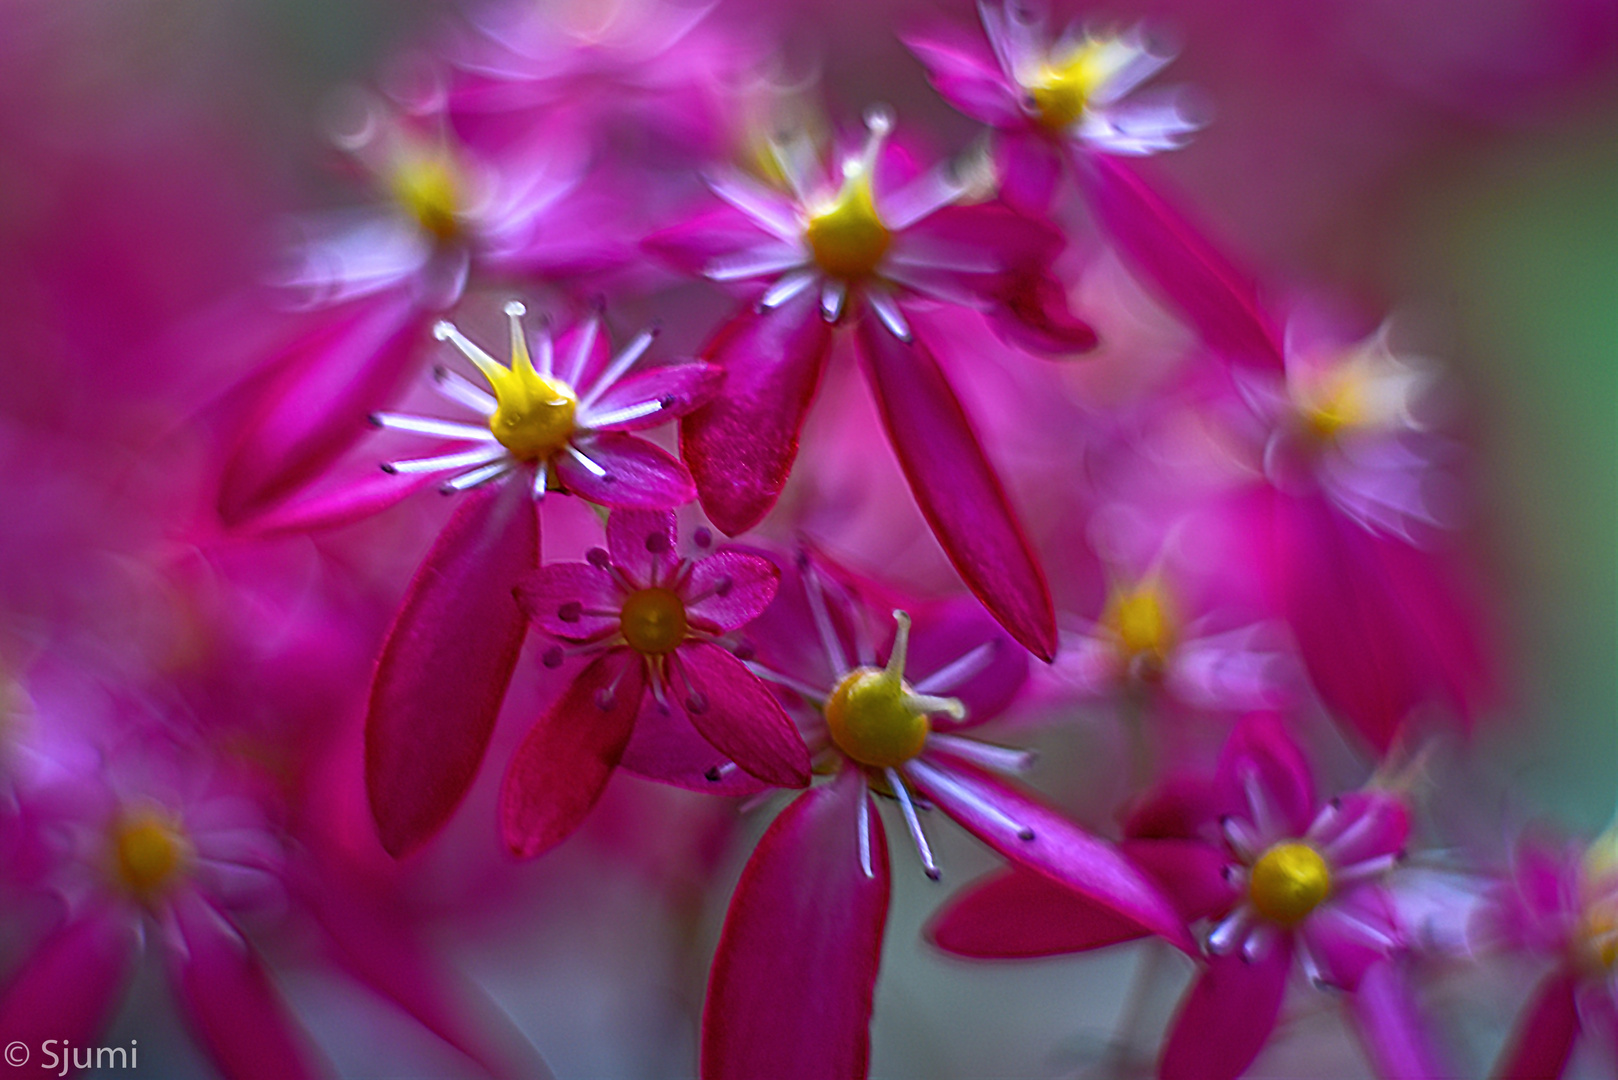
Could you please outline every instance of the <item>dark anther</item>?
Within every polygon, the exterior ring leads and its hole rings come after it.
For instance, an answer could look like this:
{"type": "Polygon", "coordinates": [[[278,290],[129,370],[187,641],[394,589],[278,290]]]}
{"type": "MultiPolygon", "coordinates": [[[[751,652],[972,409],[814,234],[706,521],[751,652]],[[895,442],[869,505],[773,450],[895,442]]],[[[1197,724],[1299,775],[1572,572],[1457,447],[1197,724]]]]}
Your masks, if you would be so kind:
{"type": "Polygon", "coordinates": [[[599,710],[603,711],[609,711],[613,708],[615,699],[614,692],[610,689],[604,689],[597,692],[594,697],[594,703],[599,710]]]}
{"type": "Polygon", "coordinates": [[[379,428],[383,426],[383,423],[379,414],[375,413],[371,413],[367,418],[370,424],[379,428]]]}
{"type": "Polygon", "coordinates": [[[721,779],[720,769],[714,765],[705,771],[704,776],[707,781],[714,783],[718,783],[721,779]]]}
{"type": "Polygon", "coordinates": [[[715,594],[720,597],[726,597],[732,589],[733,585],[733,579],[727,575],[719,580],[715,586],[715,594]]]}
{"type": "Polygon", "coordinates": [[[700,549],[706,549],[712,545],[712,532],[706,527],[699,527],[694,530],[692,537],[693,543],[700,549]]]}
{"type": "Polygon", "coordinates": [[[668,394],[659,399],[659,408],[664,410],[672,408],[676,402],[676,398],[673,394],[668,394]]]}
{"type": "Polygon", "coordinates": [[[692,713],[699,714],[706,712],[708,708],[708,702],[706,698],[702,693],[694,691],[687,698],[685,704],[687,710],[692,713]]]}
{"type": "Polygon", "coordinates": [[[752,659],[756,654],[756,650],[750,641],[743,640],[737,643],[733,649],[733,654],[739,659],[744,661],[752,659]]]}
{"type": "Polygon", "coordinates": [[[1035,833],[1032,828],[1024,826],[1020,828],[1017,834],[1019,839],[1028,842],[1035,840],[1035,833]]]}
{"type": "Polygon", "coordinates": [[[671,545],[668,536],[663,533],[649,533],[646,538],[645,543],[646,550],[653,554],[662,554],[668,551],[671,545]]]}
{"type": "Polygon", "coordinates": [[[580,620],[582,613],[582,604],[577,601],[570,601],[558,606],[558,616],[563,622],[574,623],[580,620]]]}
{"type": "Polygon", "coordinates": [[[563,652],[561,648],[557,646],[553,646],[545,651],[542,655],[541,659],[544,666],[548,668],[553,669],[560,667],[563,661],[563,652]]]}
{"type": "Polygon", "coordinates": [[[596,547],[589,550],[585,556],[589,564],[599,569],[607,569],[610,564],[610,556],[606,550],[596,547]]]}

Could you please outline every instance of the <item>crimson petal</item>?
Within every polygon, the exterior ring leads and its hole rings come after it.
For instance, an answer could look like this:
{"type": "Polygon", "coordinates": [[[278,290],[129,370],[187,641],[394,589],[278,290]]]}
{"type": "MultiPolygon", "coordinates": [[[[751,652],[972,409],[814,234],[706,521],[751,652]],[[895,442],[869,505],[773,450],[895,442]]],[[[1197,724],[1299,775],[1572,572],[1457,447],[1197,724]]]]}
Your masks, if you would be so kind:
{"type": "Polygon", "coordinates": [[[857,770],[849,768],[832,783],[802,794],[770,825],[742,873],[729,908],[709,980],[702,1025],[701,1076],[706,1080],[816,1080],[866,1077],[869,1065],[869,1026],[890,890],[888,850],[880,819],[857,770]],[[860,826],[868,822],[869,875],[862,866],[860,826]]]}
{"type": "Polygon", "coordinates": [[[1139,924],[1085,898],[1041,874],[1014,867],[987,876],[958,893],[935,915],[924,932],[928,939],[946,952],[973,958],[1027,958],[1086,951],[1144,937],[1147,932],[1139,924]]]}
{"type": "MultiPolygon", "coordinates": [[[[1357,1032],[1379,1076],[1404,1080],[1424,1080],[1458,1075],[1456,1070],[1441,1065],[1428,1035],[1422,1028],[1422,1015],[1411,992],[1405,967],[1394,961],[1386,961],[1370,967],[1349,999],[1357,1032]]],[[[1546,1077],[1552,1074],[1535,1071],[1534,1076],[1546,1077]]]]}
{"type": "Polygon", "coordinates": [[[565,450],[552,459],[560,480],[570,492],[591,502],[614,509],[662,509],[682,505],[696,499],[697,491],[686,468],[666,451],[646,440],[630,434],[607,431],[581,438],[573,445],[601,471],[601,476],[565,450]]]}
{"type": "Polygon", "coordinates": [[[890,335],[876,320],[867,318],[858,327],[859,352],[876,396],[889,438],[920,508],[963,581],[1013,637],[1040,658],[1048,661],[1054,656],[1058,636],[1047,582],[1003,489],[955,395],[930,351],[918,340],[907,344],[890,335]]]}
{"type": "Polygon", "coordinates": [[[749,774],[773,785],[783,787],[806,787],[810,779],[809,753],[800,732],[767,686],[731,654],[711,642],[687,641],[672,656],[691,693],[676,698],[697,732],[749,774]]]}
{"type": "Polygon", "coordinates": [[[512,758],[502,784],[499,805],[502,835],[509,849],[523,859],[539,855],[567,838],[595,805],[622,756],[640,708],[645,682],[643,659],[628,649],[616,649],[592,661],[575,679],[567,691],[531,729],[512,758]]]}
{"type": "Polygon", "coordinates": [[[645,370],[619,380],[598,399],[590,410],[590,416],[602,416],[650,402],[659,402],[662,407],[656,411],[634,418],[596,426],[596,430],[630,431],[653,427],[685,415],[710,400],[718,391],[724,376],[722,370],[713,365],[702,363],[686,363],[645,370]]]}
{"type": "Polygon", "coordinates": [[[725,325],[703,351],[704,358],[726,369],[725,381],[716,399],[681,420],[681,456],[690,469],[705,511],[716,526],[731,536],[755,526],[771,510],[792,468],[804,419],[819,382],[830,342],[830,329],[819,314],[817,290],[809,290],[773,311],[742,313],[725,325]]]}
{"type": "Polygon", "coordinates": [[[1273,1033],[1285,992],[1292,951],[1290,938],[1281,938],[1256,960],[1248,961],[1238,951],[1229,955],[1213,957],[1186,997],[1173,1022],[1164,1045],[1159,1074],[1161,1080],[1235,1080],[1248,1068],[1273,1033]]]}
{"type": "Polygon", "coordinates": [[[547,634],[574,642],[595,640],[615,632],[620,625],[621,590],[608,571],[587,564],[571,563],[552,563],[526,576],[516,588],[517,601],[524,614],[547,634]]]}
{"type": "Polygon", "coordinates": [[[441,828],[460,803],[477,772],[519,654],[527,622],[512,594],[517,583],[537,566],[539,541],[537,516],[520,483],[510,483],[466,494],[418,570],[384,643],[372,685],[365,732],[366,790],[384,848],[397,858],[416,850],[441,828]]]}
{"type": "Polygon", "coordinates": [[[686,586],[688,617],[694,622],[721,633],[736,630],[757,618],[774,599],[779,589],[781,571],[775,564],[760,556],[733,550],[723,550],[695,562],[686,586]]]}
{"type": "MultiPolygon", "coordinates": [[[[0,1035],[36,1049],[47,1039],[60,1039],[80,1046],[93,1044],[112,1018],[128,980],[139,941],[136,923],[120,910],[96,906],[58,928],[15,974],[0,1001],[0,1035]]],[[[16,1075],[53,1075],[40,1061],[37,1074],[15,1070],[16,1075]]]]}
{"type": "Polygon", "coordinates": [[[1565,1071],[1581,1026],[1576,1005],[1577,973],[1563,966],[1545,977],[1537,987],[1493,1073],[1497,1080],[1557,1080],[1565,1071]]]}

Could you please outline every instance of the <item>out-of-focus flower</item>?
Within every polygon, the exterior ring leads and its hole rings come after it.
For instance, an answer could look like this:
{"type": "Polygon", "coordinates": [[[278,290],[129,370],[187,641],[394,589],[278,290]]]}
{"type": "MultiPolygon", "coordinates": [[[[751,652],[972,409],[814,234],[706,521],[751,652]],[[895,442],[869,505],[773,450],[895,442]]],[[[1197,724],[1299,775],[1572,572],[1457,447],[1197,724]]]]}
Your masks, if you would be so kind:
{"type": "MultiPolygon", "coordinates": [[[[481,369],[494,391],[494,397],[446,370],[436,382],[445,395],[488,416],[487,427],[388,413],[377,418],[381,424],[444,439],[473,441],[475,449],[391,464],[391,472],[405,476],[467,468],[447,486],[469,492],[418,570],[385,642],[372,685],[366,737],[366,771],[369,794],[385,847],[396,856],[414,850],[441,827],[466,793],[481,761],[525,634],[526,621],[511,595],[518,582],[538,565],[539,529],[535,506],[553,485],[607,506],[664,507],[688,500],[695,492],[683,467],[664,451],[628,432],[686,412],[712,394],[715,372],[703,364],[674,365],[625,377],[651,343],[647,333],[611,359],[597,323],[589,322],[560,342],[569,365],[558,375],[548,330],[541,335],[537,368],[521,323],[522,305],[507,305],[513,354],[509,367],[498,363],[446,323],[439,330],[481,369]]],[[[373,505],[367,488],[359,503],[373,505]]]]}
{"type": "Polygon", "coordinates": [[[1030,755],[965,738],[957,733],[990,719],[1010,699],[1026,670],[1026,658],[972,606],[934,613],[928,664],[911,663],[911,618],[895,610],[896,633],[885,661],[879,662],[867,613],[805,556],[798,575],[802,598],[753,633],[759,645],[758,669],[804,701],[818,770],[835,778],[794,800],[767,830],[737,885],[717,950],[704,1009],[701,1073],[706,1077],[865,1075],[868,1063],[871,1005],[888,905],[889,871],[885,837],[872,795],[881,794],[897,801],[928,877],[940,876],[919,820],[918,795],[1051,888],[1073,889],[1118,920],[1187,947],[1190,941],[1171,905],[1116,850],[992,773],[1025,769],[1030,755]],[[953,691],[994,704],[973,717],[953,691]],[[781,979],[782,970],[803,971],[803,978],[781,979]],[[784,672],[768,666],[785,659],[784,672]]]}
{"type": "MultiPolygon", "coordinates": [[[[1160,1074],[1166,1078],[1234,1078],[1243,1073],[1268,1040],[1276,1024],[1294,959],[1313,984],[1345,990],[1371,1056],[1393,1076],[1437,1075],[1419,1017],[1386,1005],[1408,997],[1396,959],[1407,943],[1381,879],[1399,863],[1410,823],[1403,801],[1388,792],[1367,789],[1319,804],[1307,763],[1272,715],[1257,713],[1237,725],[1214,779],[1171,781],[1147,799],[1128,824],[1125,854],[1154,875],[1188,921],[1208,920],[1207,964],[1180,1007],[1164,1046],[1160,1074]]],[[[1034,956],[1091,949],[1142,936],[1140,930],[1081,897],[1051,889],[1019,869],[988,878],[954,899],[929,928],[932,939],[948,951],[979,957],[1034,956]]]]}
{"type": "Polygon", "coordinates": [[[517,595],[524,612],[548,634],[569,644],[547,651],[547,666],[560,666],[565,651],[593,658],[519,746],[507,771],[499,804],[506,845],[523,858],[540,854],[567,837],[595,803],[625,750],[648,692],[653,703],[641,723],[686,723],[744,771],[773,786],[802,787],[809,783],[809,758],[801,736],[767,687],[715,639],[750,624],[775,596],[780,571],[764,557],[726,550],[693,561],[678,557],[676,521],[672,512],[616,511],[607,519],[607,550],[594,549],[587,564],[551,564],[521,583],[517,595]]]}
{"type": "Polygon", "coordinates": [[[1028,292],[1061,244],[1059,235],[999,205],[954,205],[970,192],[970,180],[941,167],[896,184],[911,168],[898,151],[883,147],[893,123],[886,111],[871,111],[865,147],[831,172],[812,159],[812,148],[800,141],[776,148],[786,192],[734,172],[715,174],[709,183],[729,207],[664,231],[647,241],[652,249],[716,281],[771,280],[756,306],[722,328],[704,351],[728,376],[718,398],[682,423],[681,445],[709,518],[730,535],[752,528],[774,505],[796,456],[798,437],[831,343],[829,325],[856,319],[856,347],[878,401],[888,435],[923,514],[962,578],[1013,635],[1038,656],[1049,659],[1055,648],[1054,616],[1042,571],[959,400],[924,340],[929,303],[1011,312],[1022,301],[1039,310],[1046,328],[1070,321],[1070,346],[1082,350],[1095,342],[1089,326],[1046,312],[1043,300],[1028,292]]]}

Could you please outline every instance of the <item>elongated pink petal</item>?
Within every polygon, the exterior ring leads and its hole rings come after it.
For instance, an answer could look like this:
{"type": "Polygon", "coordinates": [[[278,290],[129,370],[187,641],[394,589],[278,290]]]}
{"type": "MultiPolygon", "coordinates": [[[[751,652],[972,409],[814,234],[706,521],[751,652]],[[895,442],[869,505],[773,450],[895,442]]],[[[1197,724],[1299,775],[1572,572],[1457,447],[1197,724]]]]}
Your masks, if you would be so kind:
{"type": "Polygon", "coordinates": [[[48,1039],[65,1040],[79,1046],[94,1044],[112,1019],[129,979],[139,942],[138,923],[129,912],[109,906],[92,907],[57,929],[14,973],[0,1000],[0,1036],[8,1043],[19,1041],[30,1049],[34,1071],[8,1066],[7,1076],[52,1076],[41,1057],[41,1044],[48,1039]]]}
{"type": "Polygon", "coordinates": [[[1329,851],[1334,864],[1343,867],[1382,856],[1399,853],[1404,847],[1410,831],[1410,813],[1403,800],[1387,792],[1374,790],[1348,792],[1336,800],[1333,811],[1318,828],[1311,829],[1309,836],[1311,842],[1329,851]]]}
{"type": "Polygon", "coordinates": [[[1063,170],[1064,160],[1060,149],[1042,132],[1029,128],[1003,132],[995,142],[995,155],[1002,199],[1013,208],[1025,214],[1040,215],[1049,212],[1063,170]]]}
{"type": "Polygon", "coordinates": [[[1001,779],[943,751],[930,749],[918,762],[906,766],[905,773],[919,791],[956,822],[1013,863],[1039,873],[1190,953],[1195,947],[1183,921],[1159,888],[1112,846],[1066,819],[1063,815],[1001,779]]]}
{"type": "Polygon", "coordinates": [[[724,372],[713,364],[687,363],[646,370],[621,379],[605,392],[590,410],[592,416],[602,416],[650,402],[658,402],[662,408],[642,416],[596,426],[596,430],[629,431],[654,427],[687,414],[713,398],[722,384],[724,372]]]}
{"type": "Polygon", "coordinates": [[[1196,329],[1207,345],[1234,362],[1277,370],[1285,366],[1278,335],[1259,301],[1254,282],[1162,196],[1155,192],[1131,167],[1113,155],[1075,152],[1076,174],[1093,214],[1133,271],[1164,298],[1196,329]]]}
{"type": "Polygon", "coordinates": [[[621,591],[609,572],[589,564],[571,563],[553,563],[525,576],[516,587],[516,598],[521,609],[530,620],[548,634],[570,641],[588,641],[613,633],[618,629],[622,602],[621,591]]]}
{"type": "Polygon", "coordinates": [[[442,475],[430,473],[386,473],[376,469],[367,471],[361,478],[327,489],[298,494],[251,520],[244,531],[264,538],[306,533],[335,528],[354,523],[386,510],[413,494],[443,479],[442,475]]]}
{"type": "Polygon", "coordinates": [[[1043,267],[1002,275],[994,294],[999,303],[988,312],[990,326],[1003,342],[1037,355],[1069,356],[1094,349],[1098,342],[1097,334],[1089,323],[1073,314],[1063,284],[1043,267]]]}
{"type": "Polygon", "coordinates": [[[1239,889],[1226,879],[1224,872],[1228,860],[1221,850],[1199,840],[1163,839],[1124,840],[1119,848],[1126,857],[1160,886],[1188,925],[1202,918],[1218,917],[1229,911],[1240,896],[1239,889]]]}
{"type": "Polygon", "coordinates": [[[295,1080],[322,1075],[326,1070],[315,1064],[312,1053],[251,947],[220,913],[194,892],[178,897],[173,908],[185,947],[171,950],[168,960],[178,994],[198,1039],[226,1080],[295,1080]]]}
{"type": "Polygon", "coordinates": [[[690,692],[675,698],[699,733],[746,772],[778,787],[806,787],[810,778],[809,753],[800,733],[771,690],[730,653],[711,643],[690,640],[678,648],[672,658],[690,692]]]}
{"type": "Polygon", "coordinates": [[[892,336],[872,318],[861,321],[858,332],[859,350],[892,444],[920,509],[964,582],[1012,636],[1042,660],[1051,660],[1058,642],[1054,611],[1045,578],[1005,493],[955,395],[930,351],[918,340],[907,345],[892,336]]]}
{"type": "Polygon", "coordinates": [[[683,709],[661,706],[648,699],[634,725],[633,731],[620,762],[620,767],[643,777],[689,790],[718,795],[741,796],[756,794],[772,786],[741,769],[695,730],[683,709]]]}
{"type": "Polygon", "coordinates": [[[854,769],[846,769],[834,782],[802,794],[778,816],[761,839],[737,884],[715,955],[704,1006],[700,1071],[704,1080],[816,1080],[866,1077],[869,1063],[869,1025],[889,897],[889,865],[886,840],[877,812],[854,769]],[[861,802],[865,803],[870,874],[861,866],[861,802]]]}
{"type": "Polygon", "coordinates": [[[702,276],[716,259],[750,249],[771,236],[745,214],[727,204],[707,209],[693,215],[687,220],[654,233],[643,241],[642,247],[652,255],[688,274],[702,276]]]}
{"type": "Polygon", "coordinates": [[[1265,711],[1245,715],[1233,730],[1220,759],[1219,777],[1231,801],[1230,807],[1245,819],[1262,826],[1255,818],[1268,816],[1279,833],[1292,837],[1302,837],[1314,819],[1317,805],[1313,776],[1303,752],[1289,736],[1279,716],[1265,711]]]}
{"type": "Polygon", "coordinates": [[[528,733],[513,756],[502,783],[499,806],[502,835],[509,850],[526,859],[541,854],[570,836],[596,803],[623,753],[640,707],[645,685],[644,664],[640,656],[627,649],[616,649],[592,661],[528,733]]]}
{"type": "Polygon", "coordinates": [[[1424,1029],[1422,1013],[1409,984],[1406,967],[1394,961],[1387,961],[1375,965],[1365,973],[1356,991],[1349,999],[1354,1026],[1379,1076],[1389,1080],[1434,1080],[1460,1075],[1457,1071],[1441,1062],[1429,1032],[1424,1029]]]}
{"type": "Polygon", "coordinates": [[[1489,619],[1477,597],[1471,594],[1446,558],[1453,559],[1453,552],[1421,550],[1393,536],[1373,537],[1388,584],[1389,595],[1396,598],[1411,640],[1420,650],[1420,661],[1435,697],[1445,698],[1465,724],[1496,700],[1500,692],[1499,679],[1488,636],[1489,619]]]}
{"type": "Polygon", "coordinates": [[[928,80],[945,99],[968,116],[995,127],[1005,127],[1024,122],[1013,88],[985,44],[953,27],[938,26],[919,32],[901,35],[901,40],[926,68],[928,80]]]}
{"type": "Polygon", "coordinates": [[[1139,924],[1081,896],[1041,874],[1012,867],[990,875],[968,886],[955,896],[932,918],[925,931],[927,938],[944,951],[973,958],[1025,958],[1086,951],[1144,937],[1148,933],[1139,924]]]}
{"type": "MultiPolygon", "coordinates": [[[[908,678],[920,692],[958,698],[968,711],[965,720],[956,725],[935,717],[935,729],[964,730],[993,720],[1007,707],[1027,680],[1029,667],[1028,655],[976,602],[964,596],[917,615],[909,647],[908,678]]],[[[885,663],[891,642],[879,652],[879,659],[885,663]]]]}
{"type": "Polygon", "coordinates": [[[398,395],[412,375],[412,356],[426,344],[425,328],[430,314],[419,307],[409,289],[396,289],[358,300],[323,315],[317,327],[296,341],[275,361],[280,373],[264,383],[262,403],[248,419],[223,471],[219,496],[219,512],[227,523],[240,523],[274,505],[314,479],[368,430],[366,418],[398,395]]]}
{"type": "Polygon", "coordinates": [[[732,319],[703,350],[703,358],[725,369],[725,381],[717,397],[682,420],[680,431],[681,456],[690,469],[709,519],[729,536],[741,533],[758,523],[773,506],[796,458],[800,432],[810,403],[819,384],[830,341],[830,329],[819,314],[817,297],[809,291],[774,310],[761,313],[745,312],[732,319]]]}
{"type": "Polygon", "coordinates": [[[1577,973],[1567,967],[1561,967],[1544,978],[1535,989],[1529,1003],[1520,1015],[1515,1030],[1491,1073],[1498,1080],[1557,1080],[1565,1071],[1580,1030],[1580,1024],[1575,997],[1579,979],[1577,973]]]}
{"type": "Polygon", "coordinates": [[[383,646],[371,689],[365,736],[366,790],[384,848],[398,858],[415,850],[439,830],[460,803],[477,772],[519,654],[527,623],[512,594],[517,583],[536,568],[539,544],[537,515],[521,484],[511,483],[467,493],[418,569],[383,646]]]}
{"type": "Polygon", "coordinates": [[[1273,1032],[1281,1006],[1292,961],[1291,938],[1282,937],[1253,962],[1243,958],[1239,950],[1228,955],[1214,957],[1192,987],[1171,1024],[1164,1046],[1159,1071],[1160,1080],[1235,1080],[1250,1066],[1273,1032]]]}
{"type": "Polygon", "coordinates": [[[609,515],[606,529],[607,547],[612,564],[638,586],[648,586],[654,581],[665,583],[670,579],[679,563],[677,522],[674,514],[666,510],[618,510],[609,515]]]}
{"type": "Polygon", "coordinates": [[[688,619],[712,631],[725,632],[737,629],[749,623],[765,610],[777,595],[782,573],[775,564],[760,556],[737,551],[720,551],[695,563],[685,590],[688,619]]]}
{"type": "Polygon", "coordinates": [[[695,499],[698,491],[684,465],[658,446],[634,435],[615,432],[603,432],[577,440],[574,446],[605,474],[600,476],[566,450],[553,458],[552,462],[563,484],[573,494],[599,505],[615,509],[660,509],[682,505],[695,499]]]}

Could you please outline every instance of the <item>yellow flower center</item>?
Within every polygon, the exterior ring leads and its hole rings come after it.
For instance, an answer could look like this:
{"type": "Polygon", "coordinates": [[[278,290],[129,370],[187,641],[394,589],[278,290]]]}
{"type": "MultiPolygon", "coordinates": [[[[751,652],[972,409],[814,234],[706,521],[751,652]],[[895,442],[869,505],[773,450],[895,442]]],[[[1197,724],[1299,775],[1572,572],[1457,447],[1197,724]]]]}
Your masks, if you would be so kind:
{"type": "Polygon", "coordinates": [[[1329,441],[1345,430],[1362,426],[1373,420],[1371,403],[1369,399],[1366,373],[1355,365],[1344,365],[1312,384],[1305,386],[1299,394],[1299,402],[1305,427],[1320,440],[1329,441]]]}
{"type": "Polygon", "coordinates": [[[569,384],[535,369],[520,320],[526,308],[515,300],[504,307],[510,322],[512,360],[510,368],[500,364],[446,321],[438,324],[434,331],[439,340],[449,339],[478,367],[493,389],[497,406],[489,421],[490,432],[516,458],[523,461],[541,461],[565,448],[574,433],[579,398],[569,384]]]}
{"type": "Polygon", "coordinates": [[[911,622],[907,613],[894,611],[898,631],[886,668],[859,667],[843,676],[825,705],[825,717],[832,742],[847,756],[860,764],[875,768],[897,767],[921,754],[931,730],[930,713],[944,713],[961,720],[966,712],[959,700],[916,693],[903,679],[911,622]]]}
{"type": "Polygon", "coordinates": [[[391,172],[392,195],[409,215],[428,233],[441,240],[453,239],[459,232],[458,214],[461,208],[461,183],[451,159],[445,153],[424,152],[410,154],[391,172]]]}
{"type": "Polygon", "coordinates": [[[647,656],[662,656],[674,650],[688,635],[688,623],[684,604],[674,592],[665,588],[653,587],[632,592],[625,600],[621,610],[620,629],[627,644],[636,651],[647,656]]]}
{"type": "Polygon", "coordinates": [[[1108,41],[1087,39],[1060,57],[1053,57],[1041,64],[1026,86],[1041,123],[1052,130],[1065,130],[1082,118],[1093,95],[1102,88],[1110,74],[1105,58],[1108,41]]]}
{"type": "Polygon", "coordinates": [[[1249,884],[1249,897],[1254,907],[1268,919],[1286,926],[1294,925],[1310,914],[1329,894],[1331,886],[1330,872],[1323,857],[1307,843],[1288,841],[1273,846],[1261,856],[1252,868],[1249,884]]]}
{"type": "Polygon", "coordinates": [[[190,856],[190,845],[178,823],[156,811],[142,810],[126,816],[115,825],[112,836],[112,860],[115,877],[134,895],[144,901],[165,892],[181,874],[190,856]]]}
{"type": "Polygon", "coordinates": [[[1161,662],[1172,648],[1177,632],[1175,616],[1164,590],[1155,582],[1148,581],[1133,588],[1116,590],[1110,599],[1102,623],[1115,634],[1119,651],[1129,658],[1149,657],[1161,662]]]}
{"type": "Polygon", "coordinates": [[[816,262],[826,274],[845,279],[856,279],[871,275],[891,245],[891,233],[881,219],[876,208],[869,173],[861,170],[846,180],[842,189],[827,207],[812,215],[806,227],[805,236],[816,262]]]}

